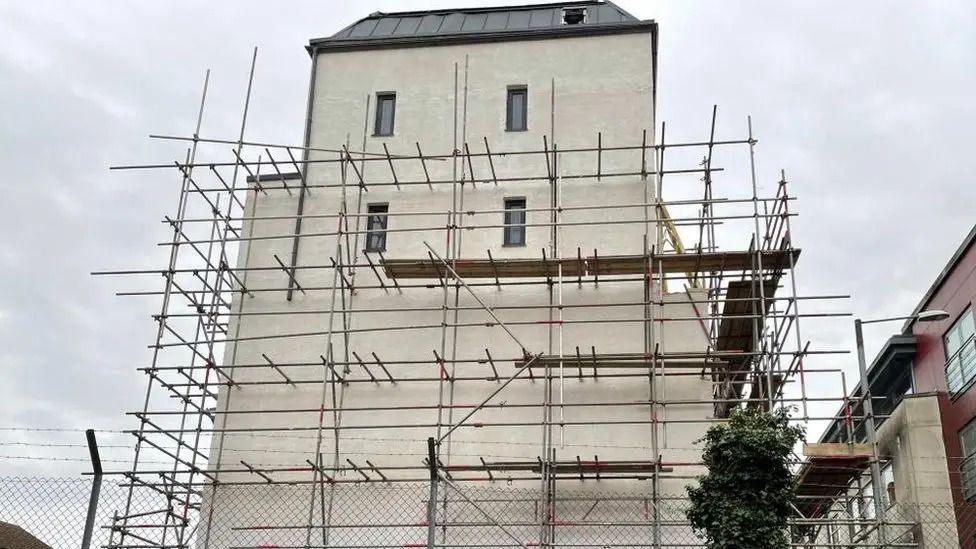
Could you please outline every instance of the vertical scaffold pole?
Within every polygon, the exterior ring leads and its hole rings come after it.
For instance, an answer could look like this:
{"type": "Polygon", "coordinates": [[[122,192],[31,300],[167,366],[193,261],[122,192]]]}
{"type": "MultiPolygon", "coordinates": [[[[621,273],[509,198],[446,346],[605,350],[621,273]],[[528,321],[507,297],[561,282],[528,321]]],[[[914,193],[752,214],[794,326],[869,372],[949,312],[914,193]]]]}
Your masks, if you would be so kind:
{"type": "MultiPolygon", "coordinates": [[[[764,375],[766,385],[765,390],[760,390],[760,398],[764,396],[769,411],[773,410],[775,396],[773,390],[773,376],[771,356],[766,353],[762,348],[763,331],[766,325],[766,309],[765,282],[762,252],[761,235],[759,223],[759,204],[755,150],[756,141],[753,132],[751,116],[747,116],[750,168],[754,225],[754,235],[753,240],[754,248],[752,300],[754,318],[753,351],[755,355],[755,375],[764,375]],[[763,360],[768,362],[763,372],[763,360]],[[757,304],[756,299],[757,292],[759,297],[757,304]]],[[[761,378],[757,380],[757,386],[761,388],[762,384],[761,378]]],[[[750,401],[754,398],[750,393],[750,401]]]]}
{"type": "Polygon", "coordinates": [[[428,456],[428,466],[430,474],[430,489],[427,512],[428,533],[427,540],[427,548],[431,549],[435,548],[436,524],[437,486],[438,482],[437,463],[435,448],[435,442],[433,437],[427,438],[428,456]]]}
{"type": "Polygon", "coordinates": [[[871,447],[870,471],[873,503],[875,510],[874,515],[878,536],[878,547],[887,547],[887,536],[885,518],[885,507],[880,467],[875,418],[872,399],[873,399],[868,376],[864,348],[864,343],[861,319],[857,318],[855,322],[855,330],[857,354],[861,389],[862,411],[864,418],[866,437],[866,441],[871,447]]]}
{"type": "Polygon", "coordinates": [[[85,434],[89,451],[94,475],[93,476],[92,485],[82,542],[81,549],[89,549],[92,537],[95,517],[97,509],[102,478],[102,467],[94,431],[93,429],[87,429],[85,434]]]}
{"type": "MultiPolygon", "coordinates": [[[[255,45],[253,50],[242,113],[240,130],[234,151],[235,156],[239,156],[243,150],[247,120],[250,104],[258,49],[255,45]]],[[[208,507],[205,525],[205,535],[202,545],[202,549],[209,549],[214,516],[218,501],[219,482],[214,482],[212,486],[211,497],[208,507]]],[[[227,434],[226,430],[228,415],[221,415],[221,429],[217,444],[216,456],[211,456],[207,465],[217,470],[213,480],[218,481],[227,434]]],[[[251,213],[252,217],[257,217],[257,208],[258,192],[261,188],[260,183],[260,157],[257,168],[258,175],[255,179],[255,187],[254,196],[251,202],[251,213]]],[[[234,342],[230,351],[230,357],[229,364],[236,364],[239,347],[238,343],[234,342]]],[[[236,189],[237,180],[239,173],[239,163],[235,162],[232,173],[232,188],[236,189]]],[[[230,410],[233,392],[228,391],[224,404],[224,410],[230,410]]],[[[242,265],[246,265],[250,257],[250,245],[243,250],[244,255],[242,265]]],[[[239,337],[242,323],[239,318],[234,327],[234,338],[239,337]]],[[[240,300],[238,306],[238,315],[244,311],[245,302],[240,300]]],[[[249,225],[249,237],[253,235],[254,223],[249,225]]],[[[231,383],[237,370],[231,369],[231,383]]],[[[247,278],[247,272],[244,272],[244,283],[247,278]]],[[[190,474],[191,482],[193,477],[193,470],[190,474]]],[[[188,193],[189,189],[185,188],[184,192],[188,193]]],[[[229,196],[235,195],[232,190],[229,196]]],[[[193,167],[191,163],[187,168],[193,167]]],[[[203,391],[204,397],[207,391],[203,391]]]]}

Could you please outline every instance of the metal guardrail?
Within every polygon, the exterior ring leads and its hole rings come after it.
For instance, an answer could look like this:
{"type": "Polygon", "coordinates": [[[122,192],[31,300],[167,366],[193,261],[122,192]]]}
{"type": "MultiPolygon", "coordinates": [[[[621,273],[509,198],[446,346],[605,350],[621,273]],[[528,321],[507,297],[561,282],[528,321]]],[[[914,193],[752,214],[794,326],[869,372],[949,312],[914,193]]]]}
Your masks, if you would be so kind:
{"type": "Polygon", "coordinates": [[[945,363],[945,372],[948,391],[953,396],[959,395],[971,386],[976,380],[976,335],[971,335],[945,363]]]}

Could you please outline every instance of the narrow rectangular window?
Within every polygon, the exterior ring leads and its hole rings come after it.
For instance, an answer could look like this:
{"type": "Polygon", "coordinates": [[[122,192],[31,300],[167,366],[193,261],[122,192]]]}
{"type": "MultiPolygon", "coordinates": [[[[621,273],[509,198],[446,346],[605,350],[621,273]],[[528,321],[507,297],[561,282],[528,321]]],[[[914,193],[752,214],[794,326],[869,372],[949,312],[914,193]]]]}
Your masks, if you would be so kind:
{"type": "Polygon", "coordinates": [[[960,463],[960,473],[962,489],[964,497],[968,501],[976,497],[976,421],[972,421],[959,431],[959,437],[961,453],[963,458],[960,463]]]}
{"type": "Polygon", "coordinates": [[[376,109],[374,135],[379,136],[392,136],[394,131],[395,112],[396,94],[391,92],[385,92],[383,93],[378,93],[376,97],[376,109]]]}
{"type": "Polygon", "coordinates": [[[513,86],[508,88],[507,94],[506,117],[506,131],[527,131],[527,88],[524,86],[513,86]]]}
{"type": "Polygon", "coordinates": [[[370,204],[368,207],[367,228],[366,243],[365,251],[369,252],[386,251],[387,224],[388,220],[388,204],[370,204]]]}
{"type": "Polygon", "coordinates": [[[946,360],[945,371],[948,390],[950,394],[957,394],[967,388],[976,378],[976,334],[976,326],[971,308],[967,309],[946,333],[943,338],[946,360]]]}
{"type": "Polygon", "coordinates": [[[506,198],[504,204],[505,209],[504,216],[504,246],[521,246],[525,245],[526,202],[525,198],[506,198]]]}

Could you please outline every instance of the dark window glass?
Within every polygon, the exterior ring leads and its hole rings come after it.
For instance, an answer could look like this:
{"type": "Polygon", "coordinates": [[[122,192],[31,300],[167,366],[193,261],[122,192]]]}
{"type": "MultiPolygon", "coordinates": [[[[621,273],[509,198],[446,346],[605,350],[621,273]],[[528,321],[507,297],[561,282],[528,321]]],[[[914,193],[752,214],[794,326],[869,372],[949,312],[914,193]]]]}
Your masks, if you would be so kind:
{"type": "Polygon", "coordinates": [[[572,25],[584,23],[586,20],[586,8],[563,8],[563,23],[567,25],[572,25]]]}
{"type": "Polygon", "coordinates": [[[388,136],[393,135],[395,115],[395,105],[396,97],[395,93],[381,93],[377,95],[374,134],[380,136],[388,136]]]}
{"type": "Polygon", "coordinates": [[[976,494],[976,421],[972,421],[959,431],[959,436],[963,459],[960,463],[960,472],[963,494],[967,501],[972,500],[976,494]]]}
{"type": "Polygon", "coordinates": [[[976,323],[971,309],[964,312],[943,337],[944,346],[947,359],[945,369],[948,389],[951,394],[955,394],[967,388],[976,378],[976,323]]]}
{"type": "Polygon", "coordinates": [[[525,214],[526,200],[522,198],[505,199],[504,228],[504,245],[509,246],[516,246],[525,245],[525,225],[526,219],[525,214]]]}
{"type": "Polygon", "coordinates": [[[386,251],[386,233],[388,218],[388,204],[370,204],[368,210],[366,244],[365,251],[386,251]]]}
{"type": "Polygon", "coordinates": [[[523,131],[527,130],[527,88],[523,87],[509,87],[507,95],[507,103],[506,126],[506,131],[523,131]]]}

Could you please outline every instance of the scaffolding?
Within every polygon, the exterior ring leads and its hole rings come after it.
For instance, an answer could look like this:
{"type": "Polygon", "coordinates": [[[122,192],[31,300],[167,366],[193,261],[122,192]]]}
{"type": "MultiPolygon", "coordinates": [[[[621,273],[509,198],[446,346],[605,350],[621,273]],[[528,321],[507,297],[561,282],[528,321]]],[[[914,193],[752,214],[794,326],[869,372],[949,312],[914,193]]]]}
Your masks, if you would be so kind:
{"type": "MultiPolygon", "coordinates": [[[[176,211],[163,221],[172,231],[164,267],[95,273],[161,279],[162,288],[123,290],[118,295],[160,298],[150,364],[139,367],[148,380],[142,409],[134,412],[135,457],[131,467],[103,474],[120,476],[130,495],[109,526],[112,548],[479,546],[476,540],[453,532],[489,529],[500,537],[479,545],[675,547],[666,534],[688,526],[668,508],[682,497],[672,488],[703,472],[694,447],[668,447],[669,430],[700,432],[741,407],[795,407],[793,420],[804,424],[841,420],[850,432],[865,418],[851,414],[843,371],[829,362],[842,350],[813,348],[801,333],[801,323],[849,316],[836,310],[847,295],[799,295],[794,271],[800,255],[791,230],[795,199],[783,172],[768,196],[762,195],[751,119],[742,138],[716,140],[717,109],[712,109],[708,139],[692,142],[666,142],[665,125],[612,146],[597,132],[591,146],[561,148],[553,127],[535,147],[508,151],[464,133],[458,65],[454,67],[455,126],[453,151],[435,151],[418,142],[411,151],[367,151],[365,123],[362,146],[310,147],[245,140],[254,58],[237,139],[201,138],[209,71],[191,136],[151,136],[189,144],[184,158],[168,163],[119,166],[115,170],[171,170],[180,183],[176,211]],[[548,234],[548,244],[535,255],[472,254],[460,241],[468,234],[504,230],[503,209],[464,206],[481,191],[541,183],[549,204],[525,208],[524,229],[548,234]],[[363,249],[369,225],[368,194],[377,190],[449,197],[450,207],[385,212],[384,235],[416,234],[424,252],[406,258],[363,249]],[[389,490],[422,485],[423,520],[337,520],[350,506],[349,485],[389,490]],[[566,247],[565,231],[610,226],[628,228],[641,238],[638,253],[609,253],[598,245],[566,247]],[[277,488],[303,503],[284,521],[272,509],[236,514],[230,527],[226,510],[240,490],[268,491],[277,488]],[[566,430],[614,430],[625,426],[643,433],[626,451],[576,454],[566,430]],[[563,203],[563,188],[623,179],[637,183],[644,197],[639,201],[563,203]],[[354,339],[395,334],[422,334],[439,342],[426,359],[386,344],[364,349],[354,339]],[[639,350],[579,345],[569,336],[583,329],[606,332],[639,329],[639,350]],[[517,435],[495,441],[479,432],[528,433],[531,457],[464,454],[479,444],[519,444],[517,435]],[[616,543],[561,533],[586,528],[640,528],[640,539],[616,543]],[[599,400],[569,398],[567,386],[621,383],[645,394],[605,391],[599,400]],[[746,172],[738,180],[712,161],[718,151],[738,151],[746,172]],[[668,389],[686,379],[710,388],[703,398],[679,398],[668,389]],[[598,503],[640,511],[635,520],[594,516],[598,503]],[[349,403],[356,387],[380,390],[390,402],[349,403]],[[700,349],[671,345],[678,326],[692,326],[700,349]],[[500,515],[500,502],[530,502],[533,511],[507,518],[500,515]],[[268,391],[295,391],[293,404],[263,406],[268,391]],[[500,292],[530,292],[540,299],[495,303],[500,292]],[[387,542],[365,533],[392,529],[415,537],[387,542]],[[528,173],[503,170],[512,157],[537,164],[528,173]],[[506,401],[514,386],[536,391],[536,400],[506,401]],[[460,332],[491,333],[483,345],[466,346],[460,332]],[[281,341],[315,358],[281,358],[281,341]],[[314,196],[330,195],[331,212],[309,208],[314,196]],[[633,160],[627,170],[608,169],[608,156],[633,160]],[[367,292],[382,294],[384,306],[359,305],[367,292]],[[237,542],[213,539],[218,528],[234,530],[237,542]],[[402,403],[395,395],[422,393],[425,403],[402,403]],[[383,433],[384,450],[370,450],[370,433],[383,433]],[[586,491],[618,484],[641,493],[586,491]],[[593,300],[565,299],[568,292],[585,288],[593,300]],[[484,490],[486,486],[513,487],[505,498],[484,490]],[[156,510],[135,506],[148,497],[159,502],[156,510]],[[567,506],[589,510],[569,521],[567,506]],[[284,246],[285,252],[263,254],[266,244],[284,246]],[[726,236],[740,244],[724,250],[718,242],[726,236]],[[816,394],[810,387],[832,388],[836,394],[816,394]],[[303,261],[314,250],[327,261],[303,261]],[[672,181],[678,197],[666,200],[672,181]],[[466,505],[472,513],[451,514],[466,505]]],[[[833,520],[817,510],[836,501],[871,458],[855,447],[842,464],[806,461],[804,477],[814,479],[793,524],[816,529],[833,520]]],[[[873,534],[884,520],[852,516],[843,523],[859,525],[857,546],[887,546],[873,534]]],[[[797,546],[832,546],[812,535],[797,546]]],[[[550,108],[556,112],[556,84],[552,84],[550,108]]]]}

